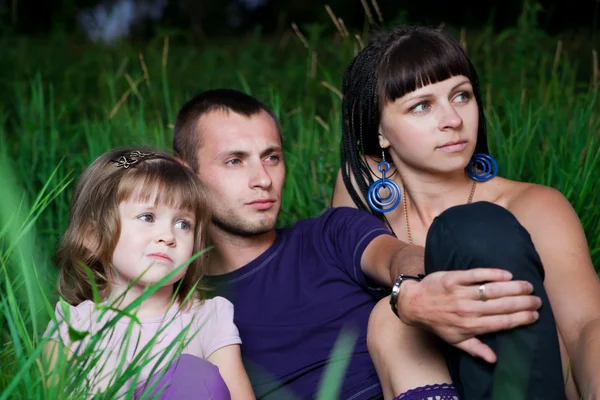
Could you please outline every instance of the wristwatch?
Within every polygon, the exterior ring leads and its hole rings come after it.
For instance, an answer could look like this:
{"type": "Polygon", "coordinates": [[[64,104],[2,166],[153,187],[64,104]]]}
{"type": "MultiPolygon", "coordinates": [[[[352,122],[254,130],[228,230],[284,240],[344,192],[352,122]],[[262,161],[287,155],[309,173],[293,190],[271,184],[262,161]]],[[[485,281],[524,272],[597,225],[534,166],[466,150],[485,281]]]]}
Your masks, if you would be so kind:
{"type": "Polygon", "coordinates": [[[410,280],[420,281],[426,276],[423,274],[419,274],[416,276],[407,275],[401,274],[397,279],[394,284],[391,294],[390,303],[392,310],[397,317],[398,315],[398,311],[396,305],[400,291],[400,287],[403,281],[410,280]]]}

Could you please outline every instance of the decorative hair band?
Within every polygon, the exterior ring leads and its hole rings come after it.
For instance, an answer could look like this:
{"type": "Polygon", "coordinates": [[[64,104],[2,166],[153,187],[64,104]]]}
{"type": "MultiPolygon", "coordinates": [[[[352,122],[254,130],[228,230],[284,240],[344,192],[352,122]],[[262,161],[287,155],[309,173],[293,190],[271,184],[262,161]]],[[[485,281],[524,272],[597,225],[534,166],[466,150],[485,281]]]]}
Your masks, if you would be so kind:
{"type": "Polygon", "coordinates": [[[154,155],[154,153],[146,153],[135,150],[121,156],[115,160],[113,160],[117,165],[118,167],[122,167],[126,169],[142,160],[150,157],[154,155]]]}

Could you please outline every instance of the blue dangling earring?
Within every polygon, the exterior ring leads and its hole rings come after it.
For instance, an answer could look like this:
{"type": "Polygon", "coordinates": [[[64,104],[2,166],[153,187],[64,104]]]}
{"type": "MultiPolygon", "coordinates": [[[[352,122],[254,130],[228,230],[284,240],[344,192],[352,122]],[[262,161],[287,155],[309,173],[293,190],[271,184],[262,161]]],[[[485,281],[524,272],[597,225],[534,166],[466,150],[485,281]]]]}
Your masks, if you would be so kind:
{"type": "Polygon", "coordinates": [[[401,192],[397,184],[392,180],[386,178],[386,174],[390,167],[389,163],[385,161],[385,156],[383,155],[382,160],[378,165],[377,169],[382,174],[381,178],[377,180],[369,187],[367,199],[372,210],[382,213],[389,212],[393,210],[399,205],[401,197],[401,192]],[[379,194],[381,189],[386,189],[390,192],[384,197],[379,194]]]}
{"type": "Polygon", "coordinates": [[[465,168],[467,175],[472,179],[478,182],[484,182],[488,181],[492,179],[497,175],[498,171],[498,165],[495,159],[491,156],[487,154],[483,153],[475,153],[472,157],[469,163],[465,168]]]}

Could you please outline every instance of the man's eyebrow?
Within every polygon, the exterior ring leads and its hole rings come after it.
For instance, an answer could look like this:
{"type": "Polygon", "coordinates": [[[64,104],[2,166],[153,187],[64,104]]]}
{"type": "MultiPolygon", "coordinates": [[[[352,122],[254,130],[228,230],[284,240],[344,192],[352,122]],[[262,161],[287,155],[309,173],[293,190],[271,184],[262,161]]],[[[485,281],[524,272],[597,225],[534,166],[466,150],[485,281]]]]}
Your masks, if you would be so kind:
{"type": "Polygon", "coordinates": [[[242,158],[246,157],[250,154],[249,153],[241,150],[230,150],[226,151],[220,152],[215,155],[215,158],[224,158],[233,157],[242,158]]]}
{"type": "MultiPolygon", "coordinates": [[[[223,151],[216,154],[215,157],[219,159],[224,158],[232,157],[241,158],[247,158],[250,154],[249,152],[241,150],[226,150],[228,151],[223,151]]],[[[260,156],[263,157],[276,152],[283,153],[281,146],[275,145],[269,147],[261,152],[260,156]]]]}
{"type": "Polygon", "coordinates": [[[282,151],[282,150],[281,146],[271,146],[261,152],[261,158],[273,153],[279,152],[280,154],[282,151]]]}

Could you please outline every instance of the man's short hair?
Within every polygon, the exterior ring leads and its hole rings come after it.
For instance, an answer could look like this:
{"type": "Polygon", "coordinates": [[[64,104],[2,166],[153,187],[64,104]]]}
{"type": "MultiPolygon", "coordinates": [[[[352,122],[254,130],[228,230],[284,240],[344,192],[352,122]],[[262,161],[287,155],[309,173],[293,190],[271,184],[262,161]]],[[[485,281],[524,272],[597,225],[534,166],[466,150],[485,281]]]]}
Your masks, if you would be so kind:
{"type": "Polygon", "coordinates": [[[198,149],[201,144],[201,127],[198,126],[198,122],[203,115],[216,111],[234,112],[249,117],[256,115],[263,111],[267,112],[274,120],[280,139],[282,139],[281,127],[277,117],[271,109],[254,97],[239,91],[231,89],[214,89],[200,93],[187,102],[178,113],[174,128],[173,149],[175,155],[187,163],[194,171],[198,173],[198,149]]]}

